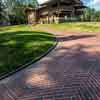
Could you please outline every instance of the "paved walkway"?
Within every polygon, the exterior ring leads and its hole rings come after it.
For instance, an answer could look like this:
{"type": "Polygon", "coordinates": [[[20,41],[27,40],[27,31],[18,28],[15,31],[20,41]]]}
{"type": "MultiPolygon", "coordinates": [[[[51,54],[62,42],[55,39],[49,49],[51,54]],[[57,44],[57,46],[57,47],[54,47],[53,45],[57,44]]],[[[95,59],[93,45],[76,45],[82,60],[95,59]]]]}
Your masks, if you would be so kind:
{"type": "Polygon", "coordinates": [[[0,83],[0,100],[100,100],[100,34],[92,33],[88,33],[68,32],[57,32],[52,31],[52,32],[56,33],[59,43],[55,49],[48,55],[42,59],[38,62],[19,72],[6,79],[2,80],[0,83]]]}

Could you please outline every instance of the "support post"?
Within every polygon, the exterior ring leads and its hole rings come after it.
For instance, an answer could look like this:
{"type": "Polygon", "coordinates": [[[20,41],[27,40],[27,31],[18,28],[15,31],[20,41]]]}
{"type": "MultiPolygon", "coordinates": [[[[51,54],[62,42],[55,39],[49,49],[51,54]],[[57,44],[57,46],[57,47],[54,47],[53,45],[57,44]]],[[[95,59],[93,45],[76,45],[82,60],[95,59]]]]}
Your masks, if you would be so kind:
{"type": "Polygon", "coordinates": [[[59,0],[57,2],[57,19],[59,24],[59,18],[60,10],[59,12],[60,5],[59,0]]]}

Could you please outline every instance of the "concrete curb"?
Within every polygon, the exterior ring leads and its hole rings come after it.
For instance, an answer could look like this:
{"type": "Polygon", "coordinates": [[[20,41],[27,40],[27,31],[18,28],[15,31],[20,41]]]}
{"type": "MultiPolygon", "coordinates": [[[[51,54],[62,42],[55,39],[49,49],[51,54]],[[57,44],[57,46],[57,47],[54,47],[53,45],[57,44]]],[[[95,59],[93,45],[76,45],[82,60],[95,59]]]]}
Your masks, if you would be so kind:
{"type": "Polygon", "coordinates": [[[39,57],[37,58],[33,61],[31,61],[27,63],[22,65],[22,66],[15,70],[7,74],[1,76],[0,79],[1,80],[2,80],[20,71],[28,67],[28,66],[37,62],[41,59],[47,55],[57,46],[58,42],[57,38],[56,37],[55,35],[55,41],[54,45],[50,48],[49,47],[48,51],[43,54],[39,57]]]}

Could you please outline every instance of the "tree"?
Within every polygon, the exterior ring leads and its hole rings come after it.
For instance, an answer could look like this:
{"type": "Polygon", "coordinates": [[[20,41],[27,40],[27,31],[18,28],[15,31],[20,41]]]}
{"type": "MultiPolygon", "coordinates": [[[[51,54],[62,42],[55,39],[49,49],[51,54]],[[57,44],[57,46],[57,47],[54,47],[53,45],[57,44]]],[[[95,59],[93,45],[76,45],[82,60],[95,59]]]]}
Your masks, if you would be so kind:
{"type": "Polygon", "coordinates": [[[96,11],[96,10],[91,8],[87,8],[83,11],[85,12],[80,16],[81,21],[91,21],[89,22],[94,21],[100,21],[100,11],[96,11]]]}
{"type": "Polygon", "coordinates": [[[6,9],[6,13],[8,14],[9,18],[11,24],[25,24],[26,22],[26,17],[24,11],[25,8],[30,6],[34,8],[38,6],[38,4],[36,0],[4,0],[5,2],[5,4],[7,8],[6,9]]]}
{"type": "Polygon", "coordinates": [[[0,25],[3,24],[4,16],[4,12],[5,14],[4,9],[4,5],[2,1],[2,0],[0,2],[0,25]]]}

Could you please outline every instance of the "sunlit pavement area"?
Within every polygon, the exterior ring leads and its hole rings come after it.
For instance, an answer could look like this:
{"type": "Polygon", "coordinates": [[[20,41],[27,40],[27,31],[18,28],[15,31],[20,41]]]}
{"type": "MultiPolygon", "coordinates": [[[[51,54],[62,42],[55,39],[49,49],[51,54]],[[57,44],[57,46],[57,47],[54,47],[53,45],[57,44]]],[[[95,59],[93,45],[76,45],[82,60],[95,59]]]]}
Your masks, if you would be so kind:
{"type": "MultiPolygon", "coordinates": [[[[85,33],[75,32],[60,32],[51,31],[56,35],[58,42],[58,44],[56,48],[49,54],[36,63],[17,73],[5,79],[0,81],[0,100],[100,100],[100,33],[91,33],[83,32],[85,33]]],[[[46,31],[50,32],[50,29],[46,31]]]]}

